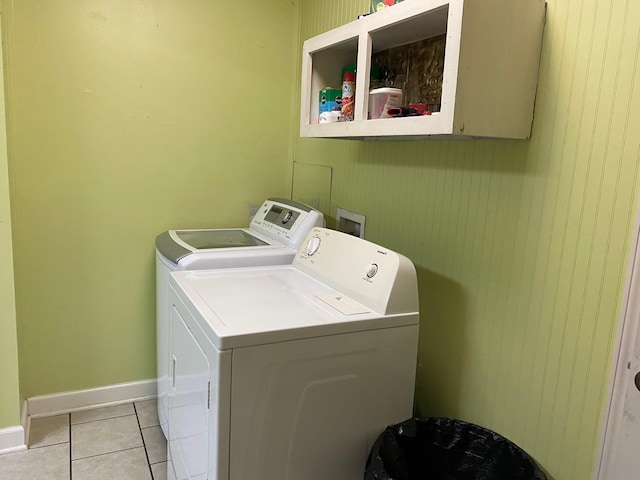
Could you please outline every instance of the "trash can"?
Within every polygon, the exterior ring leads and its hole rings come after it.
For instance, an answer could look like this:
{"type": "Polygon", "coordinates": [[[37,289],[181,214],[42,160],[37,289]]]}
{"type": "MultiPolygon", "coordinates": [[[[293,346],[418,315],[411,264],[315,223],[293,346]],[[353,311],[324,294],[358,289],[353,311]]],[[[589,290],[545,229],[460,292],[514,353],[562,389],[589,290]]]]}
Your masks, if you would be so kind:
{"type": "Polygon", "coordinates": [[[546,476],[531,457],[515,444],[491,430],[460,420],[429,417],[431,418],[413,418],[387,428],[376,440],[370,452],[365,469],[365,480],[546,480],[546,476]]]}

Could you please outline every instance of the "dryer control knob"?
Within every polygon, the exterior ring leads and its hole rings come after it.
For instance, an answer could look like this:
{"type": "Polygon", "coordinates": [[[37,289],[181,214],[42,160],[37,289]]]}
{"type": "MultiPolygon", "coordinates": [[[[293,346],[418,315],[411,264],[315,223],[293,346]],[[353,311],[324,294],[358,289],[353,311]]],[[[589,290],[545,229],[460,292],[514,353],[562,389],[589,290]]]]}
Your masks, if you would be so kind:
{"type": "Polygon", "coordinates": [[[365,272],[367,277],[370,278],[374,277],[378,271],[378,265],[374,263],[372,263],[366,268],[365,272]]]}
{"type": "Polygon", "coordinates": [[[318,250],[321,242],[319,237],[317,236],[313,236],[309,241],[307,245],[307,254],[310,256],[314,255],[318,250]]]}

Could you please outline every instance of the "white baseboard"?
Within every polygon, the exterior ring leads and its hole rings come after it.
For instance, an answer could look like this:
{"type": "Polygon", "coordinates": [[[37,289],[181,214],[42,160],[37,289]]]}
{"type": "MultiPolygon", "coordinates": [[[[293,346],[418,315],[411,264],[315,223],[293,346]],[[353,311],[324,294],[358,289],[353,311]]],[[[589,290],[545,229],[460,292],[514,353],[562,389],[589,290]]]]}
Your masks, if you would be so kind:
{"type": "Polygon", "coordinates": [[[28,404],[27,400],[23,400],[23,405],[21,411],[21,425],[25,433],[24,436],[24,444],[29,445],[30,420],[28,413],[28,404]]]}
{"type": "Polygon", "coordinates": [[[83,390],[32,397],[27,400],[27,413],[29,417],[40,417],[66,413],[100,407],[154,398],[157,396],[156,379],[138,381],[83,390]]]}
{"type": "Polygon", "coordinates": [[[21,425],[7,428],[0,429],[0,454],[8,453],[27,449],[26,448],[25,437],[25,430],[21,425]]]}

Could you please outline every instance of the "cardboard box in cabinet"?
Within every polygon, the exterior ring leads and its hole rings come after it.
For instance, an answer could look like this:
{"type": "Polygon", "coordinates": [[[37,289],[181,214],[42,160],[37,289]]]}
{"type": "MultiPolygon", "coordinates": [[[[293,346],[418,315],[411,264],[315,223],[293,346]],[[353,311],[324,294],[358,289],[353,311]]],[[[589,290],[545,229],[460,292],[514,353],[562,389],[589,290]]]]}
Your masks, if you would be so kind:
{"type": "Polygon", "coordinates": [[[342,102],[342,90],[340,89],[326,87],[321,89],[319,93],[319,114],[325,112],[336,111],[334,110],[340,111],[342,102]]]}

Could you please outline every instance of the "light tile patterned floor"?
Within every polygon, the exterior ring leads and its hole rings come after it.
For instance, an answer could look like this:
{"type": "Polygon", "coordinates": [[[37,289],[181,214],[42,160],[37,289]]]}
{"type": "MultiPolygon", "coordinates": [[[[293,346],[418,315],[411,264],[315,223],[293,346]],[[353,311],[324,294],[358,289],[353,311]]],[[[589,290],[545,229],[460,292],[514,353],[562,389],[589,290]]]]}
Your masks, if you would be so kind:
{"type": "Polygon", "coordinates": [[[60,415],[32,419],[29,450],[0,455],[0,479],[16,480],[166,480],[166,461],[167,457],[166,442],[159,425],[155,399],[60,415]]]}

